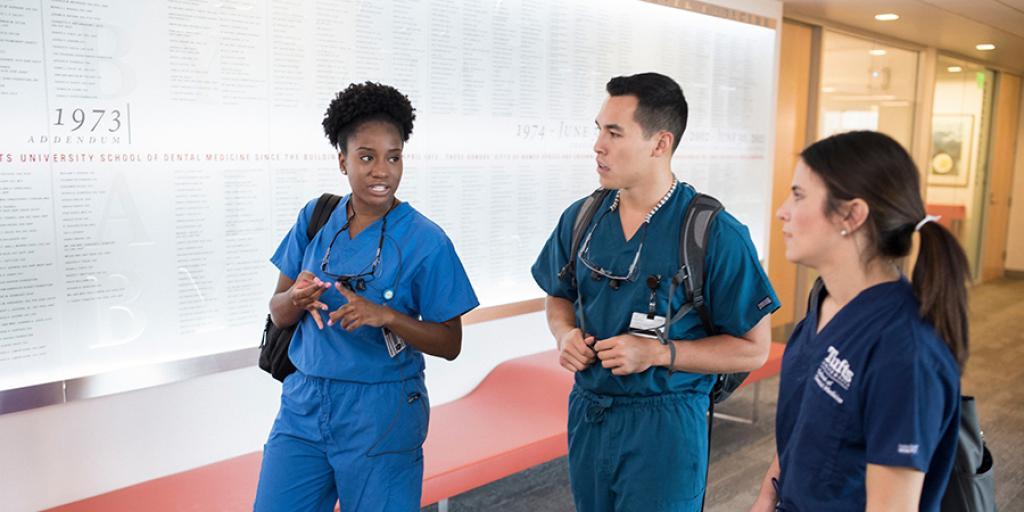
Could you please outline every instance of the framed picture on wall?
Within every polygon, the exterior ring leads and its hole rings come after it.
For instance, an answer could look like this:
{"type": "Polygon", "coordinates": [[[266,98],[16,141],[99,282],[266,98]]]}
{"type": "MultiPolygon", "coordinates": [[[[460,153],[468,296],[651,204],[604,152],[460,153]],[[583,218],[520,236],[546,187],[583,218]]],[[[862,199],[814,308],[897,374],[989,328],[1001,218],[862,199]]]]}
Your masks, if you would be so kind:
{"type": "Polygon", "coordinates": [[[932,128],[933,133],[932,150],[927,177],[927,185],[934,186],[966,187],[970,181],[971,167],[971,156],[973,121],[974,116],[970,114],[934,114],[932,128]]]}

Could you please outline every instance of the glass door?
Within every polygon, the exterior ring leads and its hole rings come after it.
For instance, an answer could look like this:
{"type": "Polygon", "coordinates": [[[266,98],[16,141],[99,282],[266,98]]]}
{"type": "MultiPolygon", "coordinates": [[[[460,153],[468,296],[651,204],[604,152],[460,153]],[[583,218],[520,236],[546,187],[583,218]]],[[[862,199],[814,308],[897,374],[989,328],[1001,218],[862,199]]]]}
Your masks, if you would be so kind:
{"type": "Polygon", "coordinates": [[[919,53],[836,32],[824,31],[822,45],[818,131],[819,138],[850,130],[873,130],[885,133],[901,143],[910,152],[912,139],[919,53]]]}
{"type": "Polygon", "coordinates": [[[994,76],[992,71],[974,63],[940,55],[937,66],[933,109],[931,150],[928,168],[924,170],[926,208],[930,214],[943,216],[939,222],[952,231],[966,251],[973,278],[978,278],[988,165],[988,151],[994,76]]]}

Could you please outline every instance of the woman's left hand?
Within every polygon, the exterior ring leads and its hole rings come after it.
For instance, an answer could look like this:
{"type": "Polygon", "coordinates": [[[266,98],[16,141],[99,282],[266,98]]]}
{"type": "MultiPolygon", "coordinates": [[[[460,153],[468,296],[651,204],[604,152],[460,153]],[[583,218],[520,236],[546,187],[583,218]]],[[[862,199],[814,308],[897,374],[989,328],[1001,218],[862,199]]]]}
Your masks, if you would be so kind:
{"type": "Polygon", "coordinates": [[[361,296],[336,281],[335,287],[346,299],[348,303],[329,314],[328,326],[332,326],[336,323],[346,330],[351,331],[363,326],[383,327],[389,324],[393,319],[395,312],[388,307],[374,303],[361,296]]]}

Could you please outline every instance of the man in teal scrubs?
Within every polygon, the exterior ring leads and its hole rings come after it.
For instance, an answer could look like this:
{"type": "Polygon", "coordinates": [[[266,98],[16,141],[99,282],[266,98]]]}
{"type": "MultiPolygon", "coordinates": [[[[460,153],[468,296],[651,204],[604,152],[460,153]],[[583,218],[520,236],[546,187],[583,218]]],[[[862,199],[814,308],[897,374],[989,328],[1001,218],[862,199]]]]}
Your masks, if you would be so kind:
{"type": "Polygon", "coordinates": [[[778,300],[758,260],[747,228],[723,210],[712,223],[706,251],[705,297],[718,335],[708,336],[694,310],[670,326],[669,344],[628,333],[654,309],[654,317],[665,317],[671,299],[674,312],[687,302],[681,286],[669,298],[669,281],[679,268],[680,227],[687,206],[697,192],[672,174],[671,159],[686,127],[687,105],[681,89],[671,78],[655,73],[613,78],[607,85],[609,95],[595,121],[600,131],[594,148],[601,187],[612,190],[591,219],[576,255],[571,253],[573,225],[584,199],[568,206],[532,268],[534,279],[547,294],[546,309],[550,328],[559,345],[561,366],[576,374],[569,407],[569,472],[576,508],[581,511],[695,511],[701,508],[707,461],[706,413],[714,374],[752,370],[765,363],[770,345],[769,314],[778,308],[778,300]],[[575,275],[558,277],[569,258],[575,258],[575,275]]]}

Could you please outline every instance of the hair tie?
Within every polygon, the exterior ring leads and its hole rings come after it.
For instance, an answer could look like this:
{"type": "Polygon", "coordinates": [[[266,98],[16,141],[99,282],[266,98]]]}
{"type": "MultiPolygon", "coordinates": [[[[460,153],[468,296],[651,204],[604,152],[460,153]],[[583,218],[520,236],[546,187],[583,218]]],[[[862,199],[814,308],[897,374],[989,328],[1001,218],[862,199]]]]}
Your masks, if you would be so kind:
{"type": "Polygon", "coordinates": [[[915,232],[919,232],[922,227],[926,224],[930,222],[936,222],[941,219],[941,215],[926,215],[921,221],[916,224],[915,228],[915,232]]]}

